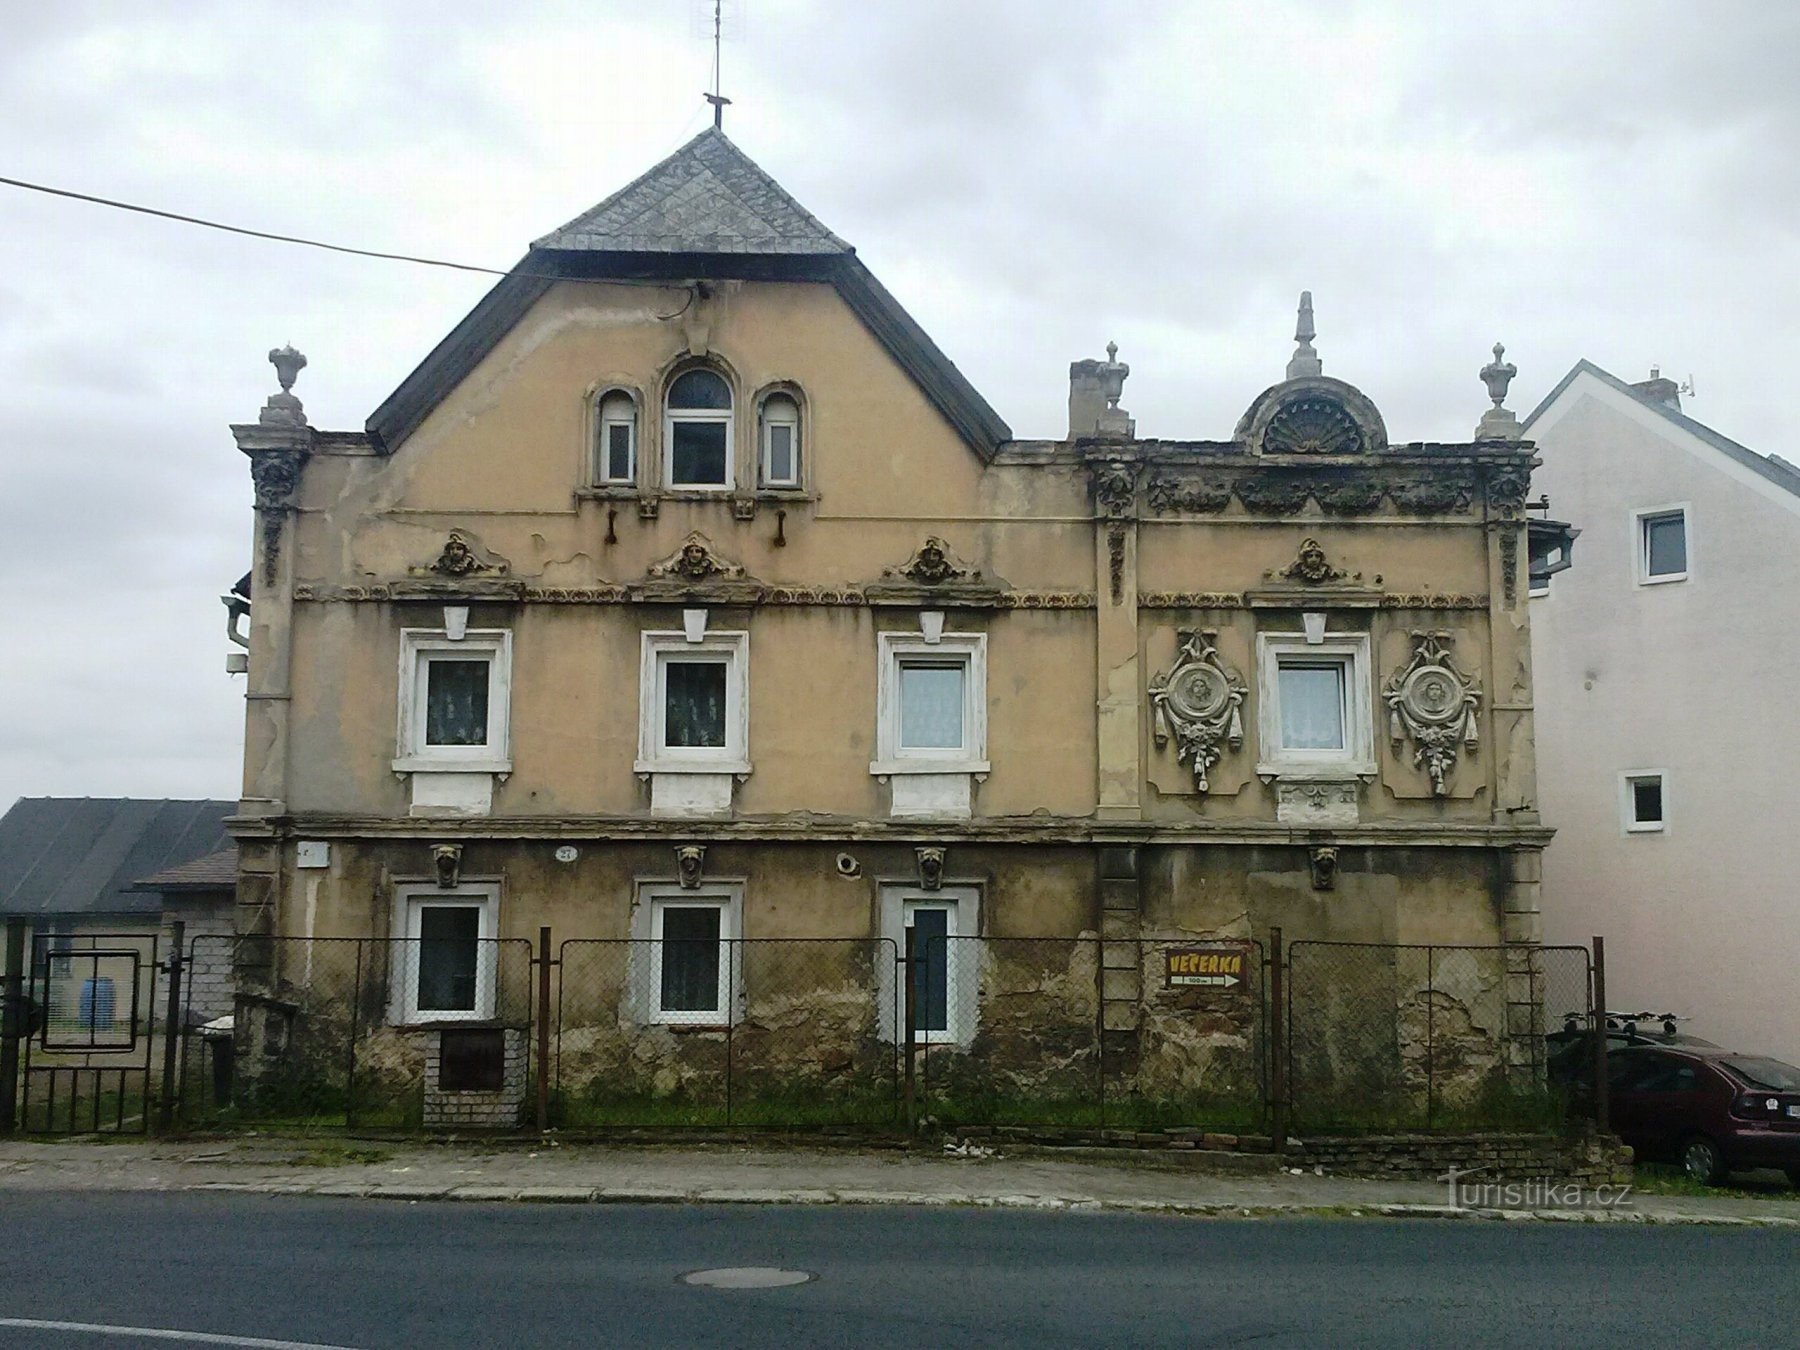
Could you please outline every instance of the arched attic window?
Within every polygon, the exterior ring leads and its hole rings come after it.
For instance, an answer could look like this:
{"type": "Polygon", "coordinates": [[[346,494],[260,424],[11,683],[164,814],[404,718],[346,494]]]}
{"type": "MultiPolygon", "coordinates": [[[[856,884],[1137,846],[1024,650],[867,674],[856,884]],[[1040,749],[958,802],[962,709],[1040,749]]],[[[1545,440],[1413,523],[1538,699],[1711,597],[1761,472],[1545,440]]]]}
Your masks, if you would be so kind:
{"type": "Polygon", "coordinates": [[[632,396],[624,390],[614,389],[602,393],[596,409],[595,478],[598,483],[611,486],[628,486],[635,483],[637,475],[637,406],[632,396]]]}
{"type": "Polygon", "coordinates": [[[729,490],[733,485],[733,401],[731,387],[723,377],[711,369],[695,368],[678,375],[669,387],[665,403],[664,435],[668,487],[679,489],[704,490],[729,490]]]}
{"type": "Polygon", "coordinates": [[[762,486],[776,488],[796,488],[801,484],[800,410],[796,399],[789,393],[776,392],[763,399],[759,414],[760,466],[762,486]]]}

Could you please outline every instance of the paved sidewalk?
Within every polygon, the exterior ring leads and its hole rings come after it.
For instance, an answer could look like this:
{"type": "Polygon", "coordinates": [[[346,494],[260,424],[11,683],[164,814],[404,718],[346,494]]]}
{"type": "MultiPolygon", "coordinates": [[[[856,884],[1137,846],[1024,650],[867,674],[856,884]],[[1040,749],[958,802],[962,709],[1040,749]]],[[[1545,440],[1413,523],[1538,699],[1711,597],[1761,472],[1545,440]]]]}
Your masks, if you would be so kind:
{"type": "Polygon", "coordinates": [[[0,1190],[143,1192],[202,1191],[418,1200],[626,1203],[902,1204],[1019,1207],[1053,1210],[1103,1209],[1238,1217],[1367,1215],[1744,1224],[1800,1227],[1800,1202],[1781,1198],[1636,1195],[1621,1209],[1452,1209],[1443,1183],[1362,1180],[1280,1170],[1267,1158],[1251,1173],[1242,1155],[1073,1156],[1002,1149],[993,1156],[959,1157],[918,1150],[729,1144],[425,1144],[353,1139],[250,1137],[220,1141],[0,1142],[0,1190]]]}

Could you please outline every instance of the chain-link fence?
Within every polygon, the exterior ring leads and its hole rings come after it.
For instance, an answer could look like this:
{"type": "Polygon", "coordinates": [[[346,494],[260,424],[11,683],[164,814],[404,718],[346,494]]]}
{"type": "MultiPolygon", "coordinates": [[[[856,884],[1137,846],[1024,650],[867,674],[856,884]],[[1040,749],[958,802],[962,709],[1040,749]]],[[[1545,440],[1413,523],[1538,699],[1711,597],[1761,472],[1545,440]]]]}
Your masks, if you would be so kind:
{"type": "Polygon", "coordinates": [[[532,1016],[531,945],[524,941],[449,935],[406,939],[342,938],[197,937],[185,958],[192,971],[229,965],[236,981],[232,1012],[216,1018],[214,996],[200,980],[188,987],[182,1052],[182,1119],[190,1125],[235,1120],[375,1129],[519,1124],[530,1083],[528,1049],[532,1016]]]}
{"type": "Polygon", "coordinates": [[[658,940],[571,940],[561,944],[554,1013],[552,1122],[569,1130],[613,1126],[893,1126],[901,1119],[897,945],[885,939],[720,939],[712,932],[658,940]]]}
{"type": "Polygon", "coordinates": [[[1288,1092],[1292,1126],[1295,1130],[1488,1128],[1545,1126],[1560,1122],[1566,1109],[1546,1071],[1560,1012],[1586,1012],[1589,981],[1586,949],[1334,943],[1301,941],[1288,948],[1286,999],[1288,1092]]]}

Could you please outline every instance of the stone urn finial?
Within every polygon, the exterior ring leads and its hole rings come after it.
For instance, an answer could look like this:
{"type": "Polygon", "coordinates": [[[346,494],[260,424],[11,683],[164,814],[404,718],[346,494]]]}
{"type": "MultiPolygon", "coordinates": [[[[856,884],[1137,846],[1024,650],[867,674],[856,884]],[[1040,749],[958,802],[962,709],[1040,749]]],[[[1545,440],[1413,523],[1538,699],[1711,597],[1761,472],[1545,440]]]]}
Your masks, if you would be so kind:
{"type": "Polygon", "coordinates": [[[1521,434],[1521,428],[1516,414],[1502,406],[1517,370],[1515,365],[1503,360],[1505,349],[1503,343],[1496,342],[1492,350],[1494,359],[1480,370],[1480,376],[1494,405],[1481,416],[1476,432],[1476,440],[1518,440],[1521,434]]]}
{"type": "Polygon", "coordinates": [[[1516,366],[1503,360],[1505,349],[1503,343],[1495,342],[1493,349],[1494,360],[1482,368],[1480,376],[1496,409],[1501,407],[1507,395],[1510,384],[1517,373],[1516,366]]]}
{"type": "Polygon", "coordinates": [[[300,371],[308,365],[307,358],[289,343],[281,348],[269,351],[268,359],[275,368],[282,392],[290,392],[300,371]]]}
{"type": "Polygon", "coordinates": [[[304,426],[306,422],[303,406],[299,398],[290,392],[299,373],[307,364],[307,358],[289,344],[269,352],[268,359],[275,368],[280,386],[279,391],[269,396],[259,416],[259,421],[266,425],[304,426]]]}

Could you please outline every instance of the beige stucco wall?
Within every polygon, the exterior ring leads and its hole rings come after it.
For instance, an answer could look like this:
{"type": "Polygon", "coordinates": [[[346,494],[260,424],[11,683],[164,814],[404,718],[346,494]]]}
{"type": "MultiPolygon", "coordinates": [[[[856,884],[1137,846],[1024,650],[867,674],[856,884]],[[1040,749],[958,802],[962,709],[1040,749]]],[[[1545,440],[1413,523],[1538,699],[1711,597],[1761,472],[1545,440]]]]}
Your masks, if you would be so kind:
{"type": "Polygon", "coordinates": [[[1768,484],[1626,395],[1581,376],[1536,426],[1552,513],[1582,528],[1573,569],[1554,578],[1549,596],[1532,601],[1538,677],[1539,753],[1545,810],[1560,832],[1545,858],[1546,939],[1578,942],[1600,933],[1608,940],[1609,1002],[1617,1009],[1671,1010],[1693,1017],[1692,1032],[1722,1044],[1800,1059],[1800,1006],[1793,998],[1792,954],[1800,948],[1800,912],[1784,853],[1800,825],[1785,779],[1800,752],[1800,730],[1789,696],[1800,661],[1800,497],[1768,484]],[[1633,511],[1678,504],[1688,506],[1689,580],[1645,587],[1636,582],[1633,511]],[[1664,771],[1667,827],[1663,833],[1625,833],[1620,776],[1635,769],[1664,771]]]}

